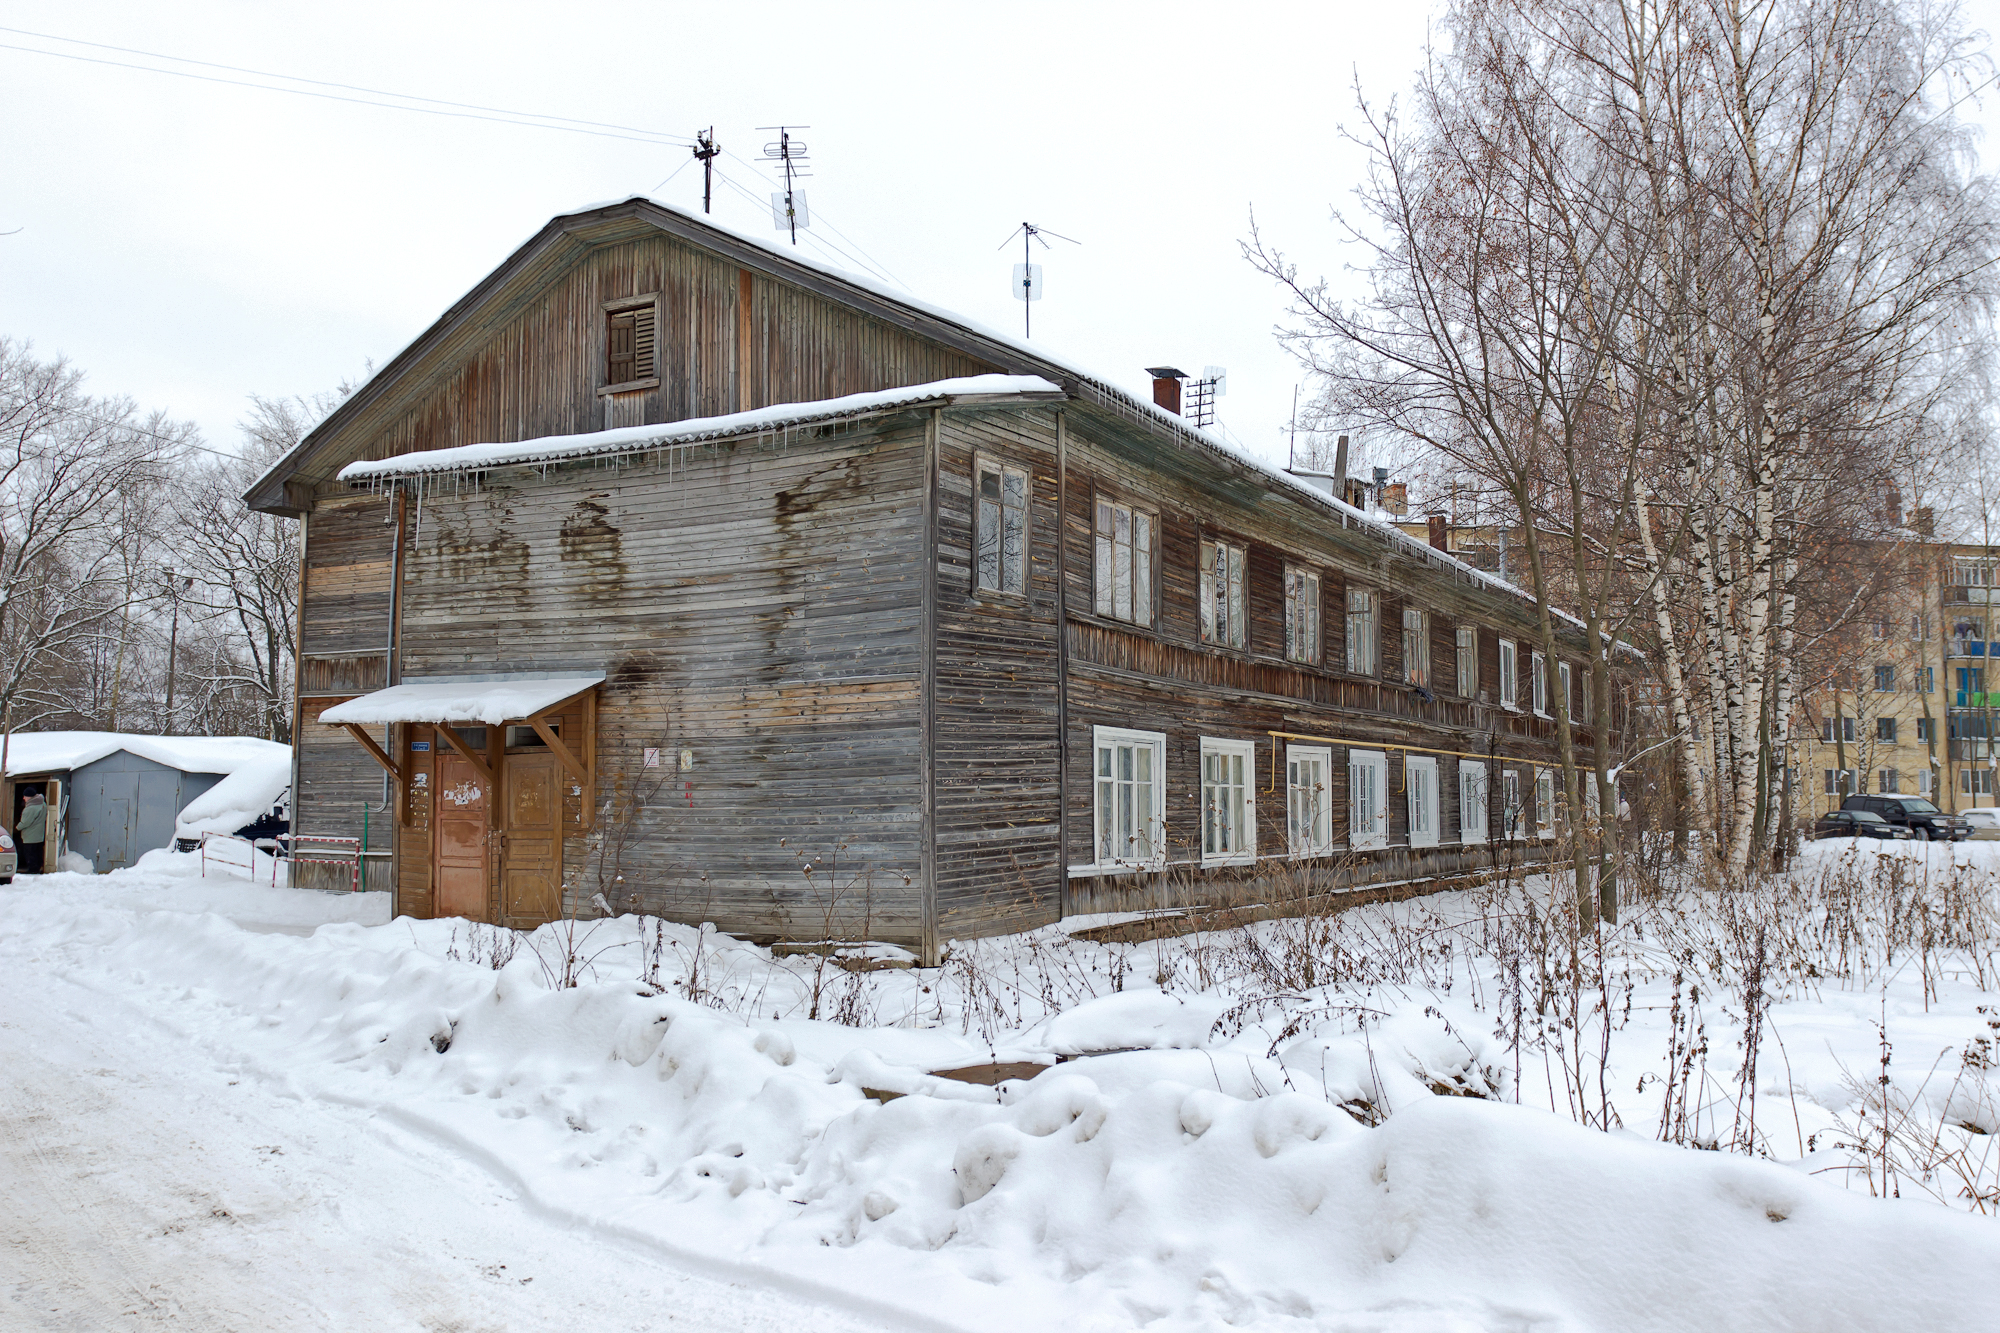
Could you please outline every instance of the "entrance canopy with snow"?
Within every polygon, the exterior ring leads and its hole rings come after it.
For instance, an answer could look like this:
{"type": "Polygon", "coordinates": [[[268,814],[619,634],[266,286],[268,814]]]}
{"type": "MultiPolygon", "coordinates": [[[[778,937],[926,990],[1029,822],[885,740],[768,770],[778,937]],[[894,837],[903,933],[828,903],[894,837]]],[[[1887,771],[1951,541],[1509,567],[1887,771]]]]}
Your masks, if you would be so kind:
{"type": "Polygon", "coordinates": [[[497,775],[491,759],[468,746],[456,728],[520,722],[529,726],[570,775],[587,791],[593,779],[588,761],[568,748],[546,717],[579,697],[591,702],[606,676],[601,673],[518,673],[427,678],[382,689],[329,707],[319,714],[320,723],[342,727],[396,782],[399,822],[408,822],[408,770],[400,746],[395,759],[365,728],[372,726],[415,723],[436,726],[436,736],[461,756],[488,788],[493,787],[497,775]]]}
{"type": "Polygon", "coordinates": [[[585,674],[552,675],[545,673],[443,677],[409,682],[357,697],[324,710],[318,720],[327,725],[360,726],[404,722],[499,725],[505,721],[530,719],[604,682],[604,672],[585,674]]]}

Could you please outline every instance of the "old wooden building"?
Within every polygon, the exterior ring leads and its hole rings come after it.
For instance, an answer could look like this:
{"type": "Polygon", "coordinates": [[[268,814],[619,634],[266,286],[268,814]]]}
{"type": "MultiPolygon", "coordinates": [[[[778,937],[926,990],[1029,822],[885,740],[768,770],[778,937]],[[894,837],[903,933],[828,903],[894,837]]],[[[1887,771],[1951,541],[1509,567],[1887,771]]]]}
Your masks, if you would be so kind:
{"type": "Polygon", "coordinates": [[[361,389],[250,491],[249,504],[304,523],[295,829],[307,834],[357,833],[365,805],[394,802],[397,910],[530,925],[565,911],[640,908],[762,938],[867,935],[935,953],[943,941],[1154,903],[1165,879],[1186,893],[1277,864],[1338,865],[1346,878],[1445,876],[1535,854],[1552,821],[1553,690],[1567,690],[1587,741],[1593,709],[1569,660],[1543,663],[1533,606],[1515,590],[1232,450],[1160,407],[1014,343],[643,198],[554,219],[361,389]]]}

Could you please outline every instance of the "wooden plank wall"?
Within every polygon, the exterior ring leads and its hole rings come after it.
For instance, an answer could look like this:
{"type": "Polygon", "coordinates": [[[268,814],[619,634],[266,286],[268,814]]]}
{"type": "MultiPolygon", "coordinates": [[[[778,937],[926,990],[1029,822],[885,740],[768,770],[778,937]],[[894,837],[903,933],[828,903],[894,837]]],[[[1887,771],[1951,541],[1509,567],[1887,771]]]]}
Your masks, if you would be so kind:
{"type": "MultiPolygon", "coordinates": [[[[292,828],[302,834],[359,838],[363,832],[362,804],[381,802],[383,772],[345,731],[316,724],[319,712],[344,698],[380,685],[386,672],[395,532],[393,504],[388,498],[344,491],[317,504],[307,525],[304,558],[304,599],[300,614],[302,666],[298,751],[299,790],[294,793],[292,828]]],[[[348,876],[334,866],[295,866],[294,883],[314,887],[347,887],[348,876]]],[[[370,816],[368,831],[374,848],[388,847],[388,817],[370,816]]]]}
{"type": "Polygon", "coordinates": [[[696,449],[668,463],[492,472],[480,489],[427,494],[405,554],[403,679],[477,672],[605,670],[597,723],[597,827],[564,845],[565,889],[572,902],[601,891],[612,902],[763,938],[865,935],[915,944],[922,940],[920,865],[920,637],[926,437],[920,415],[696,449]],[[643,767],[644,749],[660,750],[662,767],[643,767]]]}
{"type": "Polygon", "coordinates": [[[481,442],[502,442],[712,416],[776,403],[799,402],[992,371],[996,368],[763,274],[751,274],[717,255],[656,233],[578,251],[576,261],[505,297],[436,354],[437,364],[414,374],[351,432],[355,438],[325,452],[314,465],[333,471],[357,457],[377,458],[481,442]],[[659,292],[658,387],[628,394],[599,396],[604,385],[606,301],[659,292]]]}
{"type": "MultiPolygon", "coordinates": [[[[1093,726],[1102,725],[1163,732],[1167,737],[1166,811],[1169,859],[1183,869],[1175,892],[1208,896],[1243,870],[1200,871],[1200,743],[1205,736],[1257,743],[1257,845],[1260,859],[1284,853],[1286,837],[1283,741],[1274,754],[1269,731],[1303,732],[1377,745],[1410,744],[1554,762],[1554,723],[1457,695],[1455,630],[1462,622],[1480,628],[1481,688],[1497,685],[1497,642],[1502,633],[1521,642],[1522,696],[1527,697],[1529,610],[1313,514],[1292,514],[1257,495],[1241,495],[1100,414],[1071,410],[1068,461],[1069,500],[1063,530],[1069,608],[1068,783],[1066,866],[1091,863],[1093,726]],[[1145,629],[1094,615],[1092,498],[1097,491],[1156,510],[1160,520],[1159,608],[1155,628],[1145,629]],[[1211,533],[1248,545],[1248,644],[1241,650],[1199,643],[1196,570],[1198,542],[1211,533]],[[1284,658],[1283,569],[1290,559],[1322,571],[1322,660],[1316,665],[1284,658]],[[1376,676],[1358,677],[1345,672],[1345,598],[1350,584],[1378,589],[1376,676]],[[1431,660],[1428,701],[1403,683],[1403,609],[1410,604],[1426,611],[1431,660]]],[[[1437,755],[1442,837],[1438,849],[1409,849],[1404,754],[1389,750],[1385,772],[1390,849],[1365,854],[1347,878],[1392,878],[1460,873],[1543,852],[1541,842],[1496,843],[1502,819],[1500,765],[1492,768],[1487,845],[1458,844],[1458,759],[1437,755]]],[[[1071,912],[1152,908],[1170,876],[1102,876],[1070,880],[1071,912]]],[[[1330,780],[1335,844],[1347,839],[1346,747],[1334,746],[1330,780]]],[[[1520,763],[1525,828],[1533,831],[1532,765],[1520,763]]]]}
{"type": "Polygon", "coordinates": [[[981,413],[943,412],[938,436],[934,745],[937,938],[943,940],[1018,931],[1059,919],[1062,907],[1059,825],[1057,502],[1056,413],[1039,409],[981,413]],[[973,587],[973,468],[977,456],[1025,467],[1032,477],[1026,596],[982,592],[973,587]]]}

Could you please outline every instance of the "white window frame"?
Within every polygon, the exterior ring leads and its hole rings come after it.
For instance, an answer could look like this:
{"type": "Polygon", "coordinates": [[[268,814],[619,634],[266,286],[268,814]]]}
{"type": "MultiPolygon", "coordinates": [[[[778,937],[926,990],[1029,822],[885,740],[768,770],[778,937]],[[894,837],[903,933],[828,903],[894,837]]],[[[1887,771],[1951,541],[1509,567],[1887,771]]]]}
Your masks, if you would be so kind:
{"type": "Polygon", "coordinates": [[[1256,860],[1256,742],[1203,736],[1200,741],[1200,813],[1203,868],[1251,864],[1256,860]]]}
{"type": "Polygon", "coordinates": [[[1285,568],[1285,656],[1290,660],[1315,664],[1321,659],[1321,577],[1318,572],[1302,566],[1287,564],[1285,568]]]}
{"type": "Polygon", "coordinates": [[[1531,653],[1531,679],[1532,711],[1537,716],[1545,718],[1549,717],[1548,706],[1548,690],[1547,665],[1545,655],[1539,651],[1531,653]]]}
{"type": "Polygon", "coordinates": [[[1409,822],[1409,845],[1414,848],[1438,846],[1440,839],[1441,808],[1438,759],[1434,756],[1406,755],[1404,761],[1404,781],[1409,822]]]}
{"type": "Polygon", "coordinates": [[[1405,683],[1428,688],[1430,663],[1429,624],[1427,614],[1420,608],[1406,603],[1402,611],[1403,674],[1405,683]]]}
{"type": "Polygon", "coordinates": [[[1157,513],[1100,494],[1094,500],[1094,611],[1098,615],[1150,628],[1154,621],[1154,590],[1159,531],[1157,513]],[[1122,514],[1126,521],[1126,541],[1117,540],[1117,519],[1122,514]],[[1119,593],[1123,592],[1125,605],[1121,611],[1119,593]],[[1120,569],[1121,554],[1125,568],[1120,569]]]}
{"type": "Polygon", "coordinates": [[[1464,844],[1484,844],[1488,839],[1488,771],[1486,763],[1461,759],[1458,764],[1460,842],[1464,844]]]}
{"type": "Polygon", "coordinates": [[[1455,631],[1456,655],[1456,682],[1460,696],[1467,699],[1476,699],[1478,692],[1478,632],[1475,626],[1458,626],[1455,631]]]}
{"type": "Polygon", "coordinates": [[[1202,643],[1241,649],[1247,646],[1247,547],[1210,536],[1200,541],[1198,579],[1199,636],[1202,643]],[[1220,565],[1222,587],[1218,587],[1217,569],[1220,565]]]}
{"type": "Polygon", "coordinates": [[[975,459],[973,486],[973,566],[975,591],[1023,597],[1027,594],[1028,549],[1032,510],[1032,475],[1026,467],[982,455],[975,459]],[[989,530],[993,539],[994,581],[987,581],[985,555],[989,530]],[[1007,549],[1008,521],[1010,514],[1017,516],[1016,545],[1011,555],[1007,549]],[[1018,478],[1020,485],[1020,504],[1008,504],[1008,478],[1018,478]],[[989,500],[984,484],[988,476],[996,477],[997,496],[989,500]]]}
{"type": "Polygon", "coordinates": [[[1920,770],[1917,775],[1918,785],[1917,794],[1923,797],[1934,799],[1935,775],[1927,770],[1920,770]]]}
{"type": "Polygon", "coordinates": [[[1379,593],[1374,589],[1350,587],[1346,589],[1345,648],[1346,670],[1352,674],[1373,677],[1380,673],[1379,593]]]}
{"type": "Polygon", "coordinates": [[[1295,859],[1328,855],[1333,847],[1331,797],[1332,749],[1325,747],[1288,745],[1286,751],[1287,777],[1287,838],[1289,854],[1295,859]],[[1318,781],[1311,780],[1315,769],[1318,781]]]}
{"type": "Polygon", "coordinates": [[[1166,736],[1162,733],[1096,725],[1093,729],[1092,798],[1092,862],[1078,869],[1088,873],[1132,873],[1165,865],[1166,736]],[[1147,854],[1106,854],[1107,821],[1116,813],[1105,809],[1107,782],[1115,787],[1129,782],[1134,788],[1135,813],[1146,820],[1147,854]],[[1131,746],[1135,755],[1142,746],[1150,752],[1150,791],[1144,795],[1150,809],[1138,812],[1135,805],[1141,798],[1136,762],[1133,778],[1125,779],[1117,775],[1116,750],[1131,746]],[[1112,776],[1105,778],[1103,756],[1108,747],[1113,753],[1112,776]]]}
{"type": "Polygon", "coordinates": [[[1513,767],[1504,767],[1502,773],[1503,819],[1503,840],[1518,840],[1522,838],[1521,819],[1524,812],[1521,798],[1519,770],[1513,767]]]}
{"type": "Polygon", "coordinates": [[[1555,834],[1555,771],[1548,767],[1536,767],[1535,772],[1536,836],[1545,839],[1553,838],[1555,834]]]}
{"type": "Polygon", "coordinates": [[[1560,696],[1563,708],[1574,721],[1578,715],[1575,705],[1574,676],[1573,664],[1565,660],[1558,662],[1558,674],[1561,692],[1560,696]]]}
{"type": "Polygon", "coordinates": [[[1518,647],[1514,641],[1501,638],[1498,642],[1499,683],[1499,696],[1501,705],[1509,711],[1520,711],[1518,683],[1518,647]]]}
{"type": "Polygon", "coordinates": [[[1349,847],[1354,850],[1386,848],[1388,844],[1388,823],[1386,805],[1386,754],[1380,751],[1350,750],[1348,754],[1349,784],[1348,818],[1349,822],[1349,847]]]}

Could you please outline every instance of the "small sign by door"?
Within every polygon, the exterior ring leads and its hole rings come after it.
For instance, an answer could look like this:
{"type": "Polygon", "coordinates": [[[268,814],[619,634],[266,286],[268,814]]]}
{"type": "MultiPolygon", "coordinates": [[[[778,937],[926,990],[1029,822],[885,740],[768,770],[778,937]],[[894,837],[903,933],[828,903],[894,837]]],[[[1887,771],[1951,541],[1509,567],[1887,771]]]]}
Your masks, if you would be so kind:
{"type": "Polygon", "coordinates": [[[650,747],[644,749],[644,768],[658,768],[660,764],[660,749],[650,747]]]}

